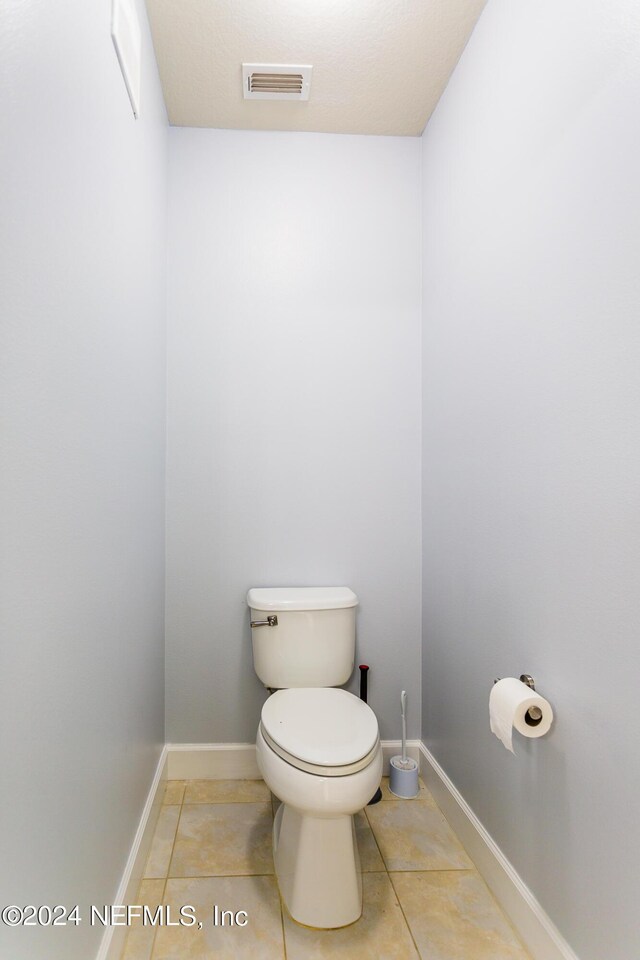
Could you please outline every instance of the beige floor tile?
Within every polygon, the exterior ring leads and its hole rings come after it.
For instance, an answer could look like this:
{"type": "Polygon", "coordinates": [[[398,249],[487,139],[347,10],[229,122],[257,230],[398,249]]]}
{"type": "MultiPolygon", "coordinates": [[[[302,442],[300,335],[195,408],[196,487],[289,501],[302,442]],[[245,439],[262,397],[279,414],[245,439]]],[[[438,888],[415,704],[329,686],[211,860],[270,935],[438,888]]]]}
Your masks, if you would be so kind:
{"type": "Polygon", "coordinates": [[[145,879],[166,877],[170,861],[177,826],[181,808],[177,805],[168,805],[161,808],[148,859],[144,874],[145,879]]]}
{"type": "Polygon", "coordinates": [[[404,871],[468,869],[473,866],[457,838],[438,809],[430,801],[386,801],[366,808],[366,814],[388,870],[393,871],[404,871]]]}
{"type": "Polygon", "coordinates": [[[226,877],[191,879],[171,879],[167,881],[165,900],[177,917],[180,906],[187,904],[193,906],[202,928],[188,927],[164,927],[157,932],[153,953],[153,960],[283,960],[284,954],[280,901],[274,877],[226,877]],[[247,926],[215,926],[213,922],[213,905],[218,905],[219,910],[247,911],[247,926]]]}
{"type": "Polygon", "coordinates": [[[271,803],[267,801],[262,803],[225,803],[183,805],[169,873],[171,877],[190,877],[265,874],[273,874],[272,841],[273,817],[271,803]]]}
{"type": "Polygon", "coordinates": [[[263,780],[197,780],[188,782],[184,799],[184,803],[228,803],[269,801],[271,797],[270,791],[263,780]]]}
{"type": "MultiPolygon", "coordinates": [[[[414,800],[424,800],[430,802],[432,806],[436,806],[435,801],[422,780],[420,778],[419,783],[419,794],[414,798],[408,798],[414,800]]],[[[382,798],[385,801],[394,801],[398,799],[389,789],[389,777],[384,777],[381,784],[382,798]]]]}
{"type": "Polygon", "coordinates": [[[457,871],[439,872],[423,873],[394,873],[391,879],[421,955],[429,960],[528,960],[529,956],[517,939],[484,883],[475,871],[457,871]]]}
{"type": "Polygon", "coordinates": [[[373,834],[370,827],[364,812],[360,812],[355,815],[356,836],[360,858],[362,871],[365,872],[375,872],[384,871],[385,867],[373,834]]]}
{"type": "Polygon", "coordinates": [[[335,930],[316,930],[300,926],[284,911],[285,937],[287,960],[366,960],[419,960],[405,920],[389,879],[387,873],[369,873],[363,875],[363,914],[357,922],[347,927],[335,930]]]}
{"type": "Polygon", "coordinates": [[[176,781],[167,781],[163,800],[163,804],[182,804],[186,781],[176,781]]]}
{"type": "MultiPolygon", "coordinates": [[[[121,960],[150,960],[156,930],[154,926],[144,925],[141,919],[136,918],[132,923],[127,935],[124,951],[121,960]]],[[[165,882],[163,878],[155,880],[143,880],[136,896],[135,903],[142,906],[147,905],[154,911],[163,901],[163,895],[165,882]]]]}

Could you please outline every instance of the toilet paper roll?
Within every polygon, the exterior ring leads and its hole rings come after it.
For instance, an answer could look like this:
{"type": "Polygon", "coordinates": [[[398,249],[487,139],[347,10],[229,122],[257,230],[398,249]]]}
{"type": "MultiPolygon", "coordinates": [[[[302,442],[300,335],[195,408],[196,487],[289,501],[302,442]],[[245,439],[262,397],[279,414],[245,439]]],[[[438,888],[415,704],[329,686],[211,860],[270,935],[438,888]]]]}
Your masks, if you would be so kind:
{"type": "Polygon", "coordinates": [[[493,685],[490,695],[489,707],[491,731],[500,739],[506,748],[513,753],[512,734],[514,728],[526,738],[538,738],[545,735],[550,729],[553,719],[553,712],[551,706],[546,699],[540,696],[517,678],[505,678],[499,680],[493,685]],[[528,712],[533,707],[538,707],[542,714],[541,718],[532,717],[528,712]]]}

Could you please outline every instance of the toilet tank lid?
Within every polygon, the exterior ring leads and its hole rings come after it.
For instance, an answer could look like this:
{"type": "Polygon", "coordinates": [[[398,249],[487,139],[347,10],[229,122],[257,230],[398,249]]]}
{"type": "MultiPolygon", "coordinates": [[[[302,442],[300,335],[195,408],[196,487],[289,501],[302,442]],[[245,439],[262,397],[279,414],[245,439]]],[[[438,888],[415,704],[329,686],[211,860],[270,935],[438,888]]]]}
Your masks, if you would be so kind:
{"type": "Polygon", "coordinates": [[[248,591],[247,598],[247,603],[250,608],[262,611],[296,611],[334,609],[354,607],[358,605],[358,599],[354,592],[346,587],[291,587],[287,588],[253,588],[248,591]]]}

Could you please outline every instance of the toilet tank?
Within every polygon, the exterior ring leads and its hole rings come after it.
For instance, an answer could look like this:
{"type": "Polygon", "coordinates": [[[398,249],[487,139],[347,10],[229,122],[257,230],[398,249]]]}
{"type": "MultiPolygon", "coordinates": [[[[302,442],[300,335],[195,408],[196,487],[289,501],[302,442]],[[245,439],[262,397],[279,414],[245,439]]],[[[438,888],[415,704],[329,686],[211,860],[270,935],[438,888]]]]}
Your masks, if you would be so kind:
{"type": "Polygon", "coordinates": [[[251,612],[254,668],[265,687],[276,689],[299,687],[322,687],[339,686],[348,680],[353,670],[355,653],[355,617],[358,599],[350,589],[345,587],[321,587],[297,588],[253,588],[248,591],[247,602],[251,612]]]}

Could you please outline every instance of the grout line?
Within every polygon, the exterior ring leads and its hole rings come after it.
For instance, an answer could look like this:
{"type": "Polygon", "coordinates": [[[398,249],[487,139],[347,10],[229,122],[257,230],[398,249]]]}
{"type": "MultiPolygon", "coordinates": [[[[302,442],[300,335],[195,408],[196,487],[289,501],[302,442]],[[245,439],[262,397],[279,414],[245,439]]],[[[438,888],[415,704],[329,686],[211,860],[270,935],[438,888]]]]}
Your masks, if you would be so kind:
{"type": "MultiPolygon", "coordinates": [[[[413,943],[418,957],[422,958],[421,954],[415,939],[394,884],[385,859],[370,821],[366,813],[365,807],[365,816],[385,869],[385,874],[390,882],[393,893],[401,911],[404,921],[413,943]]],[[[385,802],[384,795],[381,802],[385,802]]]]}
{"type": "MultiPolygon", "coordinates": [[[[387,867],[386,862],[379,845],[376,837],[365,811],[365,815],[375,843],[380,855],[384,868],[384,872],[388,879],[397,902],[401,911],[404,921],[413,943],[418,957],[422,960],[422,956],[419,950],[412,931],[396,890],[390,873],[387,867]]],[[[384,799],[380,802],[385,802],[384,799]]]]}
{"type": "Polygon", "coordinates": [[[405,870],[397,869],[393,869],[388,872],[391,874],[399,874],[403,875],[412,874],[424,874],[447,873],[453,873],[457,874],[466,873],[472,874],[474,873],[480,876],[476,868],[463,867],[459,868],[453,867],[439,867],[435,868],[426,868],[405,870]]]}
{"type": "Polygon", "coordinates": [[[165,879],[184,880],[215,879],[220,878],[228,879],[241,878],[268,877],[275,877],[275,872],[269,873],[254,873],[232,874],[226,873],[208,874],[186,875],[177,875],[169,876],[165,879]]]}
{"type": "MultiPolygon", "coordinates": [[[[186,780],[180,804],[168,804],[165,806],[180,806],[180,811],[176,823],[176,828],[172,845],[171,854],[169,858],[166,875],[163,879],[163,887],[161,897],[161,903],[165,906],[166,896],[166,890],[169,877],[170,868],[174,850],[180,820],[182,812],[182,808],[186,791],[186,780]]],[[[150,954],[149,953],[150,960],[153,960],[153,956],[159,927],[155,927],[153,935],[150,954]]]]}
{"type": "MultiPolygon", "coordinates": [[[[153,960],[153,955],[155,947],[158,931],[161,927],[155,927],[154,930],[151,945],[151,950],[149,954],[150,960],[153,960]]],[[[167,879],[168,878],[164,878],[162,891],[161,898],[161,904],[164,905],[166,891],[167,879]]]]}
{"type": "Polygon", "coordinates": [[[190,800],[182,805],[192,807],[213,806],[240,806],[242,807],[252,805],[272,806],[271,799],[262,799],[260,800],[238,800],[192,801],[190,800]]]}
{"type": "MultiPolygon", "coordinates": [[[[182,809],[184,805],[184,800],[187,789],[187,782],[185,779],[184,784],[184,789],[182,792],[182,798],[179,804],[175,803],[167,804],[167,806],[175,807],[179,806],[180,810],[176,824],[176,831],[173,836],[173,842],[171,846],[171,853],[167,867],[167,875],[163,878],[162,891],[162,903],[164,907],[167,896],[167,884],[169,881],[169,873],[171,869],[171,864],[178,834],[178,829],[180,825],[180,818],[182,815],[182,809]]],[[[155,950],[156,940],[160,927],[156,927],[153,933],[153,939],[151,943],[151,953],[149,954],[150,960],[153,960],[153,951],[155,950]]]]}
{"type": "Polygon", "coordinates": [[[280,907],[280,914],[282,934],[283,950],[284,960],[287,960],[287,943],[285,927],[285,921],[284,914],[285,908],[284,904],[277,879],[274,872],[274,879],[280,907]]]}
{"type": "Polygon", "coordinates": [[[368,818],[366,814],[366,807],[365,809],[365,818],[373,837],[375,845],[378,850],[385,871],[388,872],[386,862],[374,831],[368,818]]]}
{"type": "Polygon", "coordinates": [[[166,888],[166,881],[168,880],[171,873],[171,866],[175,850],[175,846],[184,804],[184,797],[186,794],[186,781],[185,784],[185,788],[182,795],[182,799],[178,816],[176,823],[176,827],[171,848],[171,853],[168,862],[165,878],[165,890],[166,888]]]}
{"type": "MultiPolygon", "coordinates": [[[[397,891],[393,882],[392,876],[387,870],[387,875],[391,884],[394,895],[402,913],[406,925],[418,956],[422,960],[422,954],[415,939],[414,935],[397,891]]],[[[428,960],[428,958],[424,959],[428,960]]]]}

